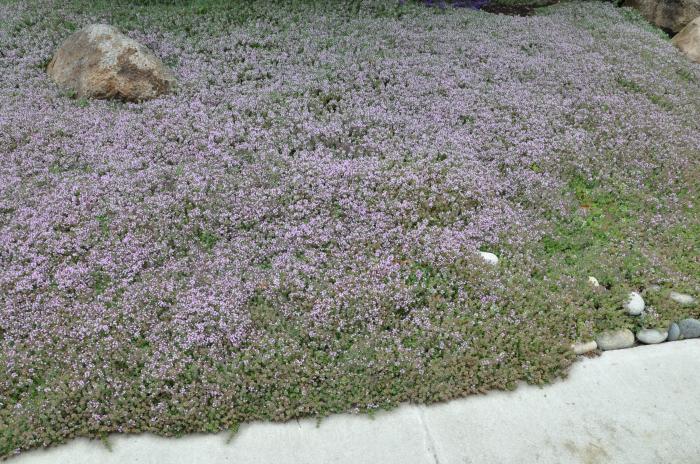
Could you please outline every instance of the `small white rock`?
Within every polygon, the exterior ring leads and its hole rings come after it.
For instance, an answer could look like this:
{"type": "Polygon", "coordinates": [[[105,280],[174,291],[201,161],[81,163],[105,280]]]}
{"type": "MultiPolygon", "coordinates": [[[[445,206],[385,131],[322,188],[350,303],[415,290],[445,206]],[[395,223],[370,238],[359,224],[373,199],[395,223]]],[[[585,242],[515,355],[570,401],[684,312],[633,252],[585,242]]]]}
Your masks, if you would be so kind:
{"type": "Polygon", "coordinates": [[[629,315],[635,316],[640,315],[643,311],[645,307],[645,303],[642,297],[639,293],[635,292],[631,292],[627,301],[624,306],[625,309],[629,315]]]}
{"type": "Polygon", "coordinates": [[[595,340],[592,341],[576,343],[572,345],[572,349],[575,354],[579,355],[587,353],[593,351],[597,349],[597,344],[595,340]]]}
{"type": "Polygon", "coordinates": [[[638,340],[642,343],[647,344],[657,344],[666,341],[668,335],[668,331],[660,329],[642,329],[637,332],[636,336],[638,340]]]}
{"type": "Polygon", "coordinates": [[[676,292],[672,291],[669,295],[670,299],[682,305],[690,305],[694,304],[696,300],[690,295],[676,292]]]}
{"type": "Polygon", "coordinates": [[[588,278],[588,282],[594,287],[599,287],[600,285],[599,281],[593,276],[589,276],[588,278]]]}
{"type": "Polygon", "coordinates": [[[497,265],[499,261],[499,258],[494,254],[493,253],[480,251],[479,253],[482,258],[483,259],[488,263],[492,265],[497,265]]]}

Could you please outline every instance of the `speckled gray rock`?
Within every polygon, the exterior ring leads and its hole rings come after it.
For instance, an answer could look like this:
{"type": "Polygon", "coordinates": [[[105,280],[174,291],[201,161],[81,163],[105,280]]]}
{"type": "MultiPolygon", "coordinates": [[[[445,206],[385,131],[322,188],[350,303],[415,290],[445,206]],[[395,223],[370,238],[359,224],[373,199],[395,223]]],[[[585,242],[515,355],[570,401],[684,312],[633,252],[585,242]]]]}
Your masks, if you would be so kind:
{"type": "Polygon", "coordinates": [[[629,6],[638,10],[649,21],[659,27],[672,30],[674,32],[678,32],[700,15],[700,0],[624,0],[624,6],[629,6]]]}
{"type": "Polygon", "coordinates": [[[628,329],[607,331],[600,334],[596,337],[596,341],[598,348],[605,351],[628,348],[634,345],[635,339],[634,333],[628,329]]]}
{"type": "Polygon", "coordinates": [[[700,337],[700,320],[694,319],[684,319],[678,323],[680,331],[680,337],[683,339],[696,338],[700,337]]]}
{"type": "Polygon", "coordinates": [[[647,344],[656,344],[664,342],[667,339],[668,333],[666,330],[658,329],[643,329],[638,331],[636,335],[638,340],[642,343],[647,344]]]}
{"type": "Polygon", "coordinates": [[[572,344],[572,349],[574,353],[578,355],[587,353],[593,351],[597,349],[597,345],[596,341],[591,341],[587,342],[583,342],[572,344]]]}
{"type": "Polygon", "coordinates": [[[690,295],[676,292],[672,291],[669,295],[670,299],[682,305],[692,305],[697,301],[690,295]]]}
{"type": "Polygon", "coordinates": [[[48,75],[56,82],[61,89],[74,92],[79,97],[91,98],[118,99],[137,102],[150,99],[169,92],[175,85],[175,77],[156,56],[143,45],[128,37],[112,26],[101,24],[92,24],[70,35],[57,50],[47,68],[48,75]]]}
{"type": "Polygon", "coordinates": [[[645,303],[641,295],[637,292],[631,292],[628,299],[625,304],[624,307],[627,313],[627,314],[635,316],[641,315],[645,307],[645,303]]]}
{"type": "Polygon", "coordinates": [[[678,325],[679,324],[673,323],[669,325],[667,341],[675,341],[679,339],[680,337],[680,329],[678,325]]]}

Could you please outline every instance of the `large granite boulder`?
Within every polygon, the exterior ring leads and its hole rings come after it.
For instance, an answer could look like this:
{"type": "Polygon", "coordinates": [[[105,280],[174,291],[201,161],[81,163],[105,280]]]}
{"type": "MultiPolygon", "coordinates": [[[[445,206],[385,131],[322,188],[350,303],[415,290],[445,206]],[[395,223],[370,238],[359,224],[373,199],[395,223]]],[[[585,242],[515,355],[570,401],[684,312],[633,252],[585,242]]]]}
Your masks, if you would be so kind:
{"type": "Polygon", "coordinates": [[[675,32],[679,31],[694,19],[700,15],[700,0],[625,0],[623,5],[632,7],[640,11],[643,16],[658,27],[675,32]]]}
{"type": "Polygon", "coordinates": [[[112,26],[100,24],[92,24],[70,35],[56,52],[47,69],[48,74],[63,90],[75,92],[78,97],[109,99],[119,99],[127,101],[143,101],[169,92],[175,85],[175,77],[154,54],[144,46],[124,35],[112,26]]]}
{"type": "MultiPolygon", "coordinates": [[[[700,64],[700,16],[691,22],[676,35],[672,38],[672,43],[687,55],[692,60],[700,64]]],[[[694,301],[691,297],[690,302],[694,301]]]]}

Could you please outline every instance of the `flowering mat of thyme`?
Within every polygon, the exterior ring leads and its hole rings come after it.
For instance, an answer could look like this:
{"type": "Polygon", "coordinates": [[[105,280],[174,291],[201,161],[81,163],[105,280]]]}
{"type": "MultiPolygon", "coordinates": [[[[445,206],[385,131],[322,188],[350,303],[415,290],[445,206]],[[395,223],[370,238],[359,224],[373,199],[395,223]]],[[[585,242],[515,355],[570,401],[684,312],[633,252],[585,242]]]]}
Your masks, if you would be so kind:
{"type": "Polygon", "coordinates": [[[235,429],[240,422],[389,408],[401,402],[434,402],[493,389],[513,389],[518,381],[542,384],[565,374],[573,359],[569,345],[608,328],[665,327],[672,319],[700,316],[698,307],[681,308],[667,298],[668,290],[699,293],[700,70],[634,12],[605,3],[560,4],[524,18],[390,1],[204,1],[130,5],[118,2],[0,1],[0,457],[82,436],[146,431],[167,435],[235,429]],[[59,91],[45,76],[45,66],[58,44],[74,30],[92,22],[110,22],[154,50],[179,77],[178,93],[140,104],[75,99],[59,91]],[[627,317],[620,308],[630,290],[643,291],[649,308],[641,318],[627,317]],[[477,250],[495,252],[502,260],[494,267],[479,259],[477,250]],[[589,274],[602,282],[598,290],[587,283],[589,274]],[[644,292],[653,283],[663,291],[644,292]]]}

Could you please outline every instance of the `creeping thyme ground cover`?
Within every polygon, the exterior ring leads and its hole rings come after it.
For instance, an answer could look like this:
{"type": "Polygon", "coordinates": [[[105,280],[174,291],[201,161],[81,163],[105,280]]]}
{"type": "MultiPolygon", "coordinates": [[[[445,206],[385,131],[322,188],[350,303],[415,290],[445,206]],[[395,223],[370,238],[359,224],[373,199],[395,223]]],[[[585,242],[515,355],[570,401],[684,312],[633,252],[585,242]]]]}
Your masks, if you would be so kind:
{"type": "Polygon", "coordinates": [[[551,6],[526,19],[463,9],[437,9],[389,1],[185,2],[157,5],[77,1],[0,1],[0,457],[79,436],[146,431],[167,435],[235,429],[240,422],[387,408],[403,401],[432,402],[493,389],[513,388],[517,382],[544,383],[564,374],[573,359],[568,345],[606,328],[664,327],[671,319],[699,316],[698,307],[681,308],[665,297],[670,289],[699,294],[700,70],[631,11],[598,2],[551,6]],[[92,22],[110,22],[153,49],[176,72],[180,85],[177,94],[141,104],[77,100],[60,93],[43,72],[56,46],[72,31],[92,22]],[[626,317],[619,308],[630,290],[643,292],[649,308],[641,318],[626,317]],[[477,250],[496,252],[502,260],[495,268],[478,258],[477,250]],[[598,291],[587,284],[589,274],[604,284],[598,291]],[[663,289],[655,294],[644,290],[654,283],[663,289]]]}

